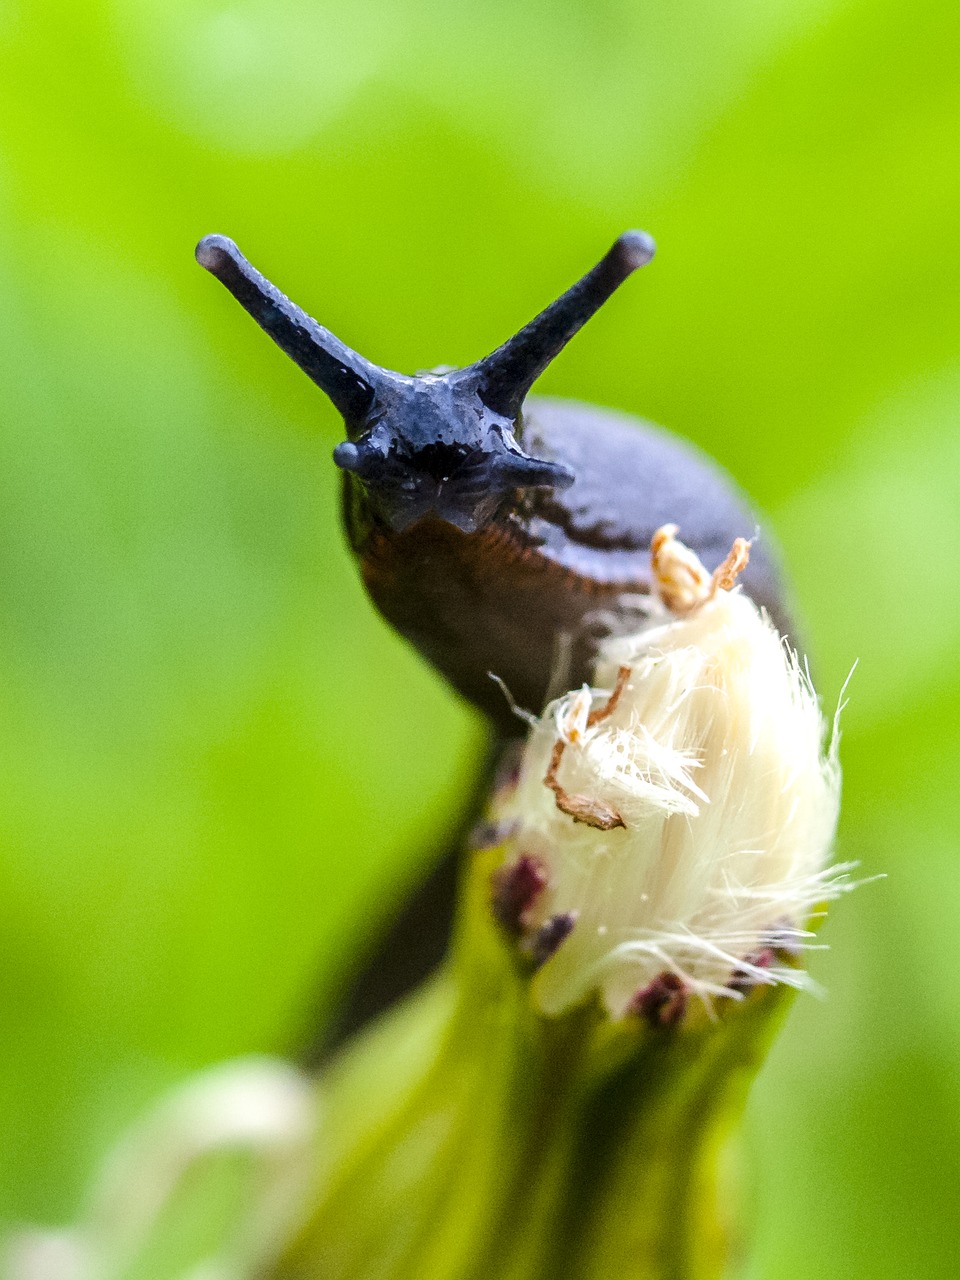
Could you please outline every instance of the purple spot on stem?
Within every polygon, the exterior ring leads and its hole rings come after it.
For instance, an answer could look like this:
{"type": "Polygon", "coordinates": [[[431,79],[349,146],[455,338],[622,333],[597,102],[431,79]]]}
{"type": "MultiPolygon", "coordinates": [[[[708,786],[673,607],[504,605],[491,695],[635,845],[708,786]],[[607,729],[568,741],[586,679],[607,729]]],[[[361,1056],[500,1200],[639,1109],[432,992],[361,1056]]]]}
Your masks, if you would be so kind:
{"type": "Polygon", "coordinates": [[[530,947],[530,954],[536,968],[541,967],[555,952],[572,931],[577,919],[577,912],[558,913],[551,917],[544,923],[533,937],[530,947]]]}
{"type": "Polygon", "coordinates": [[[681,1022],[686,1011],[688,995],[683,982],[675,973],[666,970],[635,994],[626,1012],[642,1018],[654,1027],[674,1027],[681,1022]]]}
{"type": "Polygon", "coordinates": [[[541,861],[529,855],[523,855],[514,862],[498,869],[492,877],[492,910],[495,918],[502,927],[517,938],[522,934],[526,923],[525,916],[547,884],[547,873],[541,861]]]}
{"type": "MultiPolygon", "coordinates": [[[[747,993],[758,985],[768,985],[750,969],[740,968],[735,971],[727,985],[729,989],[736,992],[747,993]]],[[[765,970],[772,967],[776,959],[776,954],[773,948],[768,946],[748,955],[744,961],[755,969],[759,968],[765,970]]]]}

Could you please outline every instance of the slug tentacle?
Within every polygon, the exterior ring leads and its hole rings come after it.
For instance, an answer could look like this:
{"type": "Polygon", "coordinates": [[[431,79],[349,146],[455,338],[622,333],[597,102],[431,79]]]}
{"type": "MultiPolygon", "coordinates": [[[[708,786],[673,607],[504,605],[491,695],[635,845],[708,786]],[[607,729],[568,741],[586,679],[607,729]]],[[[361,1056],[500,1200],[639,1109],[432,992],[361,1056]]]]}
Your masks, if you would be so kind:
{"type": "Polygon", "coordinates": [[[196,247],[196,260],[222,282],[240,304],[276,343],[328,396],[348,424],[361,422],[367,417],[376,393],[391,375],[354,352],[284,295],[250,264],[231,239],[220,235],[208,235],[196,247]]]}
{"type": "Polygon", "coordinates": [[[506,417],[516,418],[532,385],[564,347],[633,271],[649,262],[654,255],[655,246],[651,237],[643,231],[628,231],[621,235],[601,261],[515,335],[470,369],[479,377],[478,390],[485,403],[506,417]]]}

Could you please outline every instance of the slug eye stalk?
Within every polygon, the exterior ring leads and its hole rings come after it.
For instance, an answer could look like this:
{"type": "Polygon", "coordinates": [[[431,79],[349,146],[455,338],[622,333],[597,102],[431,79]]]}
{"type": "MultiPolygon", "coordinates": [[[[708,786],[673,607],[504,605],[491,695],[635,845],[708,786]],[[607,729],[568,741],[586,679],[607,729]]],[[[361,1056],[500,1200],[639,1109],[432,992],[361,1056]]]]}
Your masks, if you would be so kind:
{"type": "Polygon", "coordinates": [[[629,231],[622,234],[598,264],[515,335],[467,371],[477,377],[479,391],[483,401],[507,417],[516,418],[521,411],[523,402],[533,384],[571,339],[633,272],[651,261],[656,250],[652,238],[643,231],[629,231]]]}
{"type": "Polygon", "coordinates": [[[368,414],[378,389],[382,389],[386,373],[353,351],[283,294],[249,263],[232,240],[222,235],[208,235],[196,247],[196,260],[223,284],[250,315],[277,344],[330,399],[347,422],[362,422],[368,414]]]}

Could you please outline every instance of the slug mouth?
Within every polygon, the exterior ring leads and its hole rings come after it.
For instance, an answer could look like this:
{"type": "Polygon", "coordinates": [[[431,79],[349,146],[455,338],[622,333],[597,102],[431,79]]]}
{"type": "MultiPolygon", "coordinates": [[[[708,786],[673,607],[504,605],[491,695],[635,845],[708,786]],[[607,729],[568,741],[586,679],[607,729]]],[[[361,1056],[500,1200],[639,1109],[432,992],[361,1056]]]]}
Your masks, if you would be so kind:
{"type": "Polygon", "coordinates": [[[431,518],[443,521],[470,535],[491,522],[520,489],[532,487],[563,488],[574,482],[573,472],[561,463],[535,459],[515,449],[489,450],[450,444],[432,444],[409,453],[394,442],[386,449],[369,439],[339,444],[333,454],[336,465],[358,479],[377,514],[394,532],[401,532],[418,521],[431,518]]]}
{"type": "Polygon", "coordinates": [[[377,517],[394,532],[401,533],[422,520],[438,520],[454,527],[465,534],[473,534],[493,522],[512,497],[512,491],[484,489],[478,492],[464,492],[455,479],[428,481],[419,478],[399,485],[360,480],[367,501],[377,517]]]}
{"type": "Polygon", "coordinates": [[[432,502],[428,499],[418,503],[403,503],[384,513],[387,522],[395,533],[399,533],[424,520],[438,520],[454,527],[464,534],[474,534],[490,523],[496,511],[472,511],[445,499],[441,491],[432,502]]]}

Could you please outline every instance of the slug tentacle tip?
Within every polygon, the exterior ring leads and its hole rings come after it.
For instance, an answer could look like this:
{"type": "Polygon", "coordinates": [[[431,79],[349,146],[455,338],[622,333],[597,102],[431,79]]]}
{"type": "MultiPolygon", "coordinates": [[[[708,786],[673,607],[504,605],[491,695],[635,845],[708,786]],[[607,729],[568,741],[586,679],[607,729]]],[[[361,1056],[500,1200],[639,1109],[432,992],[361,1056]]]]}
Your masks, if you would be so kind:
{"type": "Polygon", "coordinates": [[[631,272],[649,263],[656,254],[656,245],[653,239],[647,232],[640,230],[630,230],[622,234],[616,242],[614,248],[618,250],[625,266],[631,272]]]}

